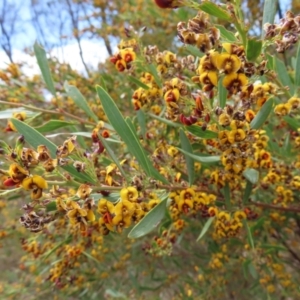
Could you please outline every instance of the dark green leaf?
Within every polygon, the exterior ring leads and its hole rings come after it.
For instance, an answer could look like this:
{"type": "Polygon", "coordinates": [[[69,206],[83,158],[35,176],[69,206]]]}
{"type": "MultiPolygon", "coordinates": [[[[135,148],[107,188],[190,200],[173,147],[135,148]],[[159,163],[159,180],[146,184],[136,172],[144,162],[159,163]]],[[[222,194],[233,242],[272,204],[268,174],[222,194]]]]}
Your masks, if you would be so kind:
{"type": "Polygon", "coordinates": [[[192,125],[190,126],[185,126],[185,129],[194,135],[201,138],[206,139],[213,139],[218,137],[218,133],[217,133],[213,131],[207,130],[203,130],[200,126],[196,125],[192,125]]]}
{"type": "Polygon", "coordinates": [[[264,3],[263,15],[262,28],[262,38],[264,38],[265,34],[265,32],[263,28],[264,24],[268,23],[273,24],[274,22],[275,15],[277,10],[277,1],[271,0],[265,0],[264,3]]]}
{"type": "Polygon", "coordinates": [[[254,241],[252,235],[251,230],[248,224],[247,220],[244,219],[243,222],[245,228],[247,232],[248,240],[249,244],[253,250],[254,248],[255,250],[254,241]]]}
{"type": "Polygon", "coordinates": [[[161,181],[167,184],[167,181],[152,165],[140,143],[137,137],[123,117],[115,103],[112,99],[102,87],[98,86],[97,85],[96,89],[106,115],[111,124],[127,146],[129,151],[137,160],[140,164],[141,168],[145,171],[148,176],[152,176],[161,181]]]}
{"type": "Polygon", "coordinates": [[[219,162],[220,160],[220,156],[203,156],[195,155],[189,152],[182,150],[184,149],[176,148],[184,154],[189,156],[195,160],[203,163],[212,163],[219,162]]]}
{"type": "Polygon", "coordinates": [[[218,84],[218,90],[219,106],[223,109],[225,107],[227,98],[228,91],[227,90],[223,85],[222,83],[223,81],[223,77],[219,79],[218,84]]]}
{"type": "Polygon", "coordinates": [[[165,215],[166,209],[166,205],[168,197],[166,197],[159,203],[141,219],[141,221],[136,224],[132,229],[128,235],[129,238],[133,238],[134,239],[139,238],[149,233],[155,228],[157,227],[159,222],[162,220],[165,215]]]}
{"type": "Polygon", "coordinates": [[[199,5],[199,9],[200,9],[205,12],[222,20],[229,21],[233,20],[232,19],[229,13],[218,5],[212,2],[209,2],[207,1],[199,5]]]}
{"type": "Polygon", "coordinates": [[[225,201],[225,205],[228,210],[231,208],[230,190],[230,187],[228,182],[227,181],[223,189],[223,190],[225,201]]]}
{"type": "Polygon", "coordinates": [[[215,218],[216,217],[210,217],[206,222],[203,227],[199,236],[198,237],[196,241],[198,242],[206,233],[209,229],[215,218]]]}
{"type": "MultiPolygon", "coordinates": [[[[187,171],[189,180],[189,184],[192,185],[194,181],[195,177],[194,162],[194,161],[190,156],[186,155],[185,156],[187,168],[187,171]]],[[[193,153],[193,150],[189,140],[182,129],[179,130],[181,145],[182,149],[190,153],[193,153]]]]}
{"type": "Polygon", "coordinates": [[[298,47],[296,59],[295,74],[295,90],[296,88],[299,92],[300,86],[300,43],[298,43],[298,47]]]}
{"type": "Polygon", "coordinates": [[[126,77],[131,81],[131,82],[144,89],[147,90],[149,89],[149,86],[148,86],[139,80],[134,77],[130,75],[126,77]]]}
{"type": "Polygon", "coordinates": [[[246,56],[249,61],[255,61],[257,57],[261,54],[262,48],[262,40],[258,40],[255,38],[249,38],[247,39],[246,56]]]}
{"type": "Polygon", "coordinates": [[[68,122],[64,121],[56,120],[51,120],[40,126],[35,128],[37,131],[41,133],[50,132],[57,129],[68,126],[75,125],[77,124],[75,123],[68,122]]]}
{"type": "Polygon", "coordinates": [[[39,66],[44,80],[49,91],[55,96],[55,90],[53,80],[51,75],[50,70],[47,59],[45,50],[39,45],[36,42],[34,45],[34,50],[37,60],[39,66]]]}
{"type": "Polygon", "coordinates": [[[143,110],[138,110],[137,114],[137,118],[141,131],[142,135],[145,141],[146,139],[146,118],[145,114],[143,110]]]}
{"type": "Polygon", "coordinates": [[[250,181],[247,180],[246,186],[244,192],[242,201],[244,205],[247,205],[248,201],[252,191],[253,185],[250,181]]]}
{"type": "Polygon", "coordinates": [[[300,127],[300,123],[296,119],[289,116],[285,116],[284,118],[283,116],[284,121],[286,121],[291,128],[295,131],[297,131],[300,127]]]}
{"type": "MultiPolygon", "coordinates": [[[[36,148],[40,145],[45,145],[48,149],[50,153],[52,158],[56,158],[56,154],[57,146],[43,136],[43,135],[27,124],[23,122],[16,119],[11,119],[12,122],[18,131],[18,132],[24,136],[26,142],[32,146],[32,147],[36,148]]],[[[96,180],[88,175],[84,173],[79,172],[72,166],[64,166],[62,168],[70,173],[74,178],[80,182],[86,183],[96,183],[96,180]]]]}
{"type": "Polygon", "coordinates": [[[234,34],[233,32],[227,30],[224,26],[220,25],[215,25],[217,29],[218,28],[220,30],[220,34],[223,40],[230,42],[236,42],[237,40],[237,39],[234,34]]]}
{"type": "Polygon", "coordinates": [[[290,95],[293,95],[294,93],[294,85],[287,70],[285,63],[282,61],[277,57],[275,57],[274,60],[275,64],[275,68],[276,74],[278,78],[283,86],[288,86],[290,95]]]}
{"type": "Polygon", "coordinates": [[[267,119],[272,110],[273,106],[273,102],[274,102],[273,98],[270,98],[270,99],[266,101],[257,114],[251,122],[250,125],[251,129],[259,129],[264,123],[267,119]]]}
{"type": "Polygon", "coordinates": [[[256,184],[258,182],[259,178],[259,172],[256,170],[252,168],[250,168],[246,169],[243,173],[243,176],[249,181],[253,184],[256,184]]]}
{"type": "Polygon", "coordinates": [[[96,122],[98,122],[98,118],[91,109],[88,104],[86,100],[79,90],[75,86],[69,85],[67,81],[65,81],[64,86],[66,92],[69,97],[73,99],[74,103],[80,108],[91,118],[96,122]]]}
{"type": "Polygon", "coordinates": [[[46,205],[46,211],[48,212],[52,211],[56,211],[57,209],[56,201],[53,201],[49,203],[46,205]]]}

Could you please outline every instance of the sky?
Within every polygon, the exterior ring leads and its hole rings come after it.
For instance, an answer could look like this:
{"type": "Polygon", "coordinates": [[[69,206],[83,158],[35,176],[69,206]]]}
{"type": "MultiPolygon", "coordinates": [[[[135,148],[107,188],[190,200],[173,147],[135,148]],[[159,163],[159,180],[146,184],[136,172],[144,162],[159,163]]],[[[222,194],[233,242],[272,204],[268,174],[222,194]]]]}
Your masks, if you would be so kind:
{"type": "MultiPolygon", "coordinates": [[[[37,65],[35,57],[28,55],[22,50],[27,47],[31,49],[34,43],[37,38],[35,30],[29,21],[31,17],[29,9],[30,2],[35,0],[5,0],[7,1],[12,3],[19,8],[18,16],[22,21],[22,28],[18,28],[20,32],[17,36],[14,37],[13,44],[13,60],[16,62],[27,62],[28,66],[26,66],[24,71],[30,76],[35,74],[39,74],[39,69],[37,65]]],[[[55,57],[61,62],[65,62],[70,64],[72,68],[80,72],[85,73],[84,68],[79,55],[79,51],[77,43],[73,40],[63,47],[55,47],[49,54],[50,56],[55,57]]],[[[82,40],[82,44],[84,59],[87,65],[97,67],[98,63],[104,61],[108,55],[103,43],[101,41],[84,39],[82,40]]],[[[0,49],[0,68],[5,68],[9,61],[6,55],[0,49]]],[[[287,9],[291,0],[280,0],[283,12],[287,9]]],[[[0,9],[1,7],[1,1],[5,1],[4,0],[0,0],[0,9]]]]}

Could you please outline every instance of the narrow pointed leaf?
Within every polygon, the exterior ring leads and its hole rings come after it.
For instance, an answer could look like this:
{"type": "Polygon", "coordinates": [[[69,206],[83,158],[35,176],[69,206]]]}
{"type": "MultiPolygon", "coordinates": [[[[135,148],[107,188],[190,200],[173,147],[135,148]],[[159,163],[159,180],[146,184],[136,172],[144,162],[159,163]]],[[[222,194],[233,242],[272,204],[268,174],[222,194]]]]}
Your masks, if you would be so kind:
{"type": "Polygon", "coordinates": [[[199,9],[200,9],[205,12],[222,20],[229,21],[232,19],[230,15],[227,11],[216,4],[208,1],[205,2],[199,5],[199,9]]]}
{"type": "Polygon", "coordinates": [[[137,113],[137,117],[138,123],[140,127],[142,135],[144,140],[146,140],[146,118],[145,114],[143,110],[139,110],[137,113]]]}
{"type": "Polygon", "coordinates": [[[220,34],[223,40],[230,42],[236,42],[237,40],[237,39],[233,32],[227,30],[224,26],[220,25],[215,25],[217,29],[221,30],[220,31],[220,34]]]}
{"type": "Polygon", "coordinates": [[[293,95],[294,93],[294,85],[287,70],[285,63],[282,61],[277,57],[274,58],[275,66],[275,70],[278,77],[283,86],[288,86],[290,95],[293,95]]]}
{"type": "Polygon", "coordinates": [[[296,121],[296,119],[289,116],[286,116],[283,118],[293,130],[297,131],[300,127],[300,121],[299,123],[297,119],[296,121]]]}
{"type": "Polygon", "coordinates": [[[180,127],[183,126],[178,123],[176,123],[161,117],[150,113],[147,114],[154,119],[155,119],[169,126],[174,127],[180,127]]]}
{"type": "Polygon", "coordinates": [[[88,104],[86,100],[77,87],[70,85],[69,85],[67,81],[64,84],[64,88],[67,94],[74,102],[77,106],[81,109],[91,118],[96,122],[98,122],[98,118],[91,109],[88,104]]]}
{"type": "Polygon", "coordinates": [[[129,74],[128,78],[130,81],[139,87],[144,88],[142,89],[148,90],[149,88],[149,86],[148,86],[136,78],[130,75],[129,74]]]}
{"type": "Polygon", "coordinates": [[[256,170],[252,168],[250,168],[246,169],[243,173],[243,176],[249,181],[253,184],[256,184],[258,182],[259,178],[259,172],[256,170]]]}
{"type": "Polygon", "coordinates": [[[231,207],[230,190],[230,187],[228,182],[227,181],[223,189],[223,190],[225,201],[225,205],[227,209],[230,209],[231,207]]]}
{"type": "Polygon", "coordinates": [[[274,22],[275,15],[277,10],[277,1],[271,0],[265,0],[264,3],[263,15],[262,28],[262,39],[265,35],[265,32],[263,28],[264,24],[268,23],[273,24],[274,22]]]}
{"type": "Polygon", "coordinates": [[[253,239],[251,230],[248,224],[247,220],[244,219],[243,222],[245,228],[247,232],[248,240],[249,243],[252,249],[255,249],[254,241],[253,239]]]}
{"type": "MultiPolygon", "coordinates": [[[[11,119],[12,122],[18,131],[18,132],[24,136],[26,142],[32,146],[32,147],[36,148],[40,145],[45,145],[48,149],[50,153],[52,158],[56,158],[56,154],[57,146],[46,138],[43,135],[27,124],[23,122],[16,119],[11,119]]],[[[84,173],[79,172],[72,166],[64,166],[62,168],[71,174],[74,178],[80,182],[87,183],[96,183],[96,180],[88,175],[84,173]]]]}
{"type": "Polygon", "coordinates": [[[96,88],[105,113],[110,123],[121,138],[127,146],[129,151],[137,160],[142,168],[148,176],[153,176],[156,178],[160,178],[159,180],[167,184],[167,181],[152,165],[140,143],[136,135],[128,124],[123,117],[115,103],[106,91],[102,87],[98,86],[96,88]]]}
{"type": "Polygon", "coordinates": [[[218,133],[217,133],[213,131],[207,130],[203,130],[200,126],[196,125],[192,125],[190,126],[186,126],[185,129],[194,135],[201,138],[206,139],[213,139],[218,137],[218,133]]]}
{"type": "Polygon", "coordinates": [[[75,125],[78,123],[73,123],[64,121],[56,120],[51,120],[45,123],[41,126],[37,127],[35,127],[36,130],[41,133],[50,132],[57,129],[64,127],[75,125]]]}
{"type": "Polygon", "coordinates": [[[298,91],[299,93],[300,85],[300,43],[298,43],[298,47],[296,59],[295,74],[295,88],[299,90],[298,91]]]}
{"type": "Polygon", "coordinates": [[[126,174],[123,169],[118,159],[115,155],[113,151],[107,142],[105,138],[103,138],[100,134],[99,138],[104,147],[109,155],[116,165],[124,178],[126,178],[126,174]]]}
{"type": "Polygon", "coordinates": [[[55,90],[53,81],[48,63],[46,53],[44,49],[39,44],[35,43],[34,46],[34,50],[36,58],[44,80],[48,89],[51,93],[51,94],[55,96],[55,90]]]}
{"type": "Polygon", "coordinates": [[[272,97],[271,99],[267,100],[263,105],[255,117],[251,122],[250,125],[251,129],[259,129],[264,123],[267,119],[272,110],[273,106],[273,103],[274,101],[272,97]]]}
{"type": "Polygon", "coordinates": [[[223,81],[223,77],[219,79],[218,86],[219,106],[223,109],[225,107],[227,98],[228,91],[227,90],[223,85],[222,83],[223,81]]]}
{"type": "Polygon", "coordinates": [[[212,224],[215,218],[216,217],[210,217],[206,222],[203,227],[200,234],[197,239],[196,241],[198,242],[207,232],[212,224]]]}
{"type": "Polygon", "coordinates": [[[261,54],[262,48],[262,40],[258,40],[255,38],[249,38],[247,39],[246,56],[249,61],[255,61],[257,57],[261,54]]]}
{"type": "MultiPolygon", "coordinates": [[[[194,162],[193,158],[187,155],[185,155],[185,158],[187,167],[187,171],[189,180],[189,184],[192,185],[194,181],[195,177],[194,162]]],[[[179,132],[181,144],[182,149],[190,153],[193,153],[193,150],[189,140],[182,129],[180,129],[180,132],[179,132]]]]}
{"type": "Polygon", "coordinates": [[[202,156],[196,155],[182,149],[178,148],[176,148],[184,154],[187,155],[192,158],[196,161],[198,161],[204,163],[215,163],[220,161],[220,156],[202,156]]]}
{"type": "Polygon", "coordinates": [[[134,226],[128,235],[129,238],[131,238],[135,239],[143,236],[149,233],[155,228],[157,227],[158,223],[162,220],[165,215],[166,209],[166,205],[168,197],[166,197],[159,203],[141,219],[141,221],[134,226]]]}
{"type": "Polygon", "coordinates": [[[253,184],[249,181],[247,180],[246,186],[244,192],[242,202],[245,205],[247,205],[249,198],[251,194],[253,188],[253,184]]]}

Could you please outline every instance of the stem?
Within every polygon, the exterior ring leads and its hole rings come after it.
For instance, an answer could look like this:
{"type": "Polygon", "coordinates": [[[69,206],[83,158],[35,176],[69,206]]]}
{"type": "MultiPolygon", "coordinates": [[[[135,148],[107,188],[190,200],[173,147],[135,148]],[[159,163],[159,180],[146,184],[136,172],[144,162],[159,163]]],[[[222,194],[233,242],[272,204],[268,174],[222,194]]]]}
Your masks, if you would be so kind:
{"type": "Polygon", "coordinates": [[[300,208],[294,207],[282,207],[275,205],[264,203],[252,201],[249,201],[252,205],[269,209],[280,210],[280,211],[291,212],[300,213],[300,208]]]}

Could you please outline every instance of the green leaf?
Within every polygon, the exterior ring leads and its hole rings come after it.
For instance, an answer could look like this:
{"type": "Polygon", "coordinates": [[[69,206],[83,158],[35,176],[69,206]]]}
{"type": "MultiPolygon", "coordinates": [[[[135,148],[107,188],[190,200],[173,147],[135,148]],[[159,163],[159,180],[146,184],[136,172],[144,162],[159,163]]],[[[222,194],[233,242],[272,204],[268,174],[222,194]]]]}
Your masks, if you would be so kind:
{"type": "Polygon", "coordinates": [[[197,47],[190,45],[186,45],[185,48],[189,53],[196,57],[202,58],[200,57],[204,56],[204,53],[200,51],[197,47]]]}
{"type": "Polygon", "coordinates": [[[157,227],[158,223],[162,220],[165,215],[166,209],[166,205],[168,197],[166,197],[159,203],[140,220],[132,229],[128,235],[128,238],[132,238],[134,239],[139,238],[149,233],[155,228],[157,227]]]}
{"type": "Polygon", "coordinates": [[[227,209],[230,209],[231,207],[230,192],[230,187],[228,182],[227,181],[223,189],[223,190],[225,201],[225,205],[227,209]]]}
{"type": "Polygon", "coordinates": [[[242,202],[245,205],[247,205],[248,201],[252,191],[253,185],[250,181],[247,180],[246,186],[244,192],[242,202]]]}
{"type": "MultiPolygon", "coordinates": [[[[13,118],[11,120],[14,125],[18,131],[18,132],[24,136],[26,142],[32,146],[32,147],[36,148],[40,145],[45,145],[48,149],[52,158],[56,158],[56,154],[57,146],[53,143],[44,137],[43,135],[27,124],[23,122],[13,118]]],[[[88,175],[84,173],[79,172],[72,166],[64,166],[62,168],[71,174],[74,178],[80,182],[86,183],[96,183],[96,180],[88,175]]]]}
{"type": "Polygon", "coordinates": [[[154,64],[150,64],[149,66],[148,64],[149,73],[151,73],[154,77],[156,83],[161,89],[162,87],[162,83],[157,71],[157,70],[154,64]]]}
{"type": "Polygon", "coordinates": [[[25,113],[27,118],[34,117],[36,114],[36,112],[29,111],[21,108],[15,108],[13,109],[8,109],[0,111],[0,119],[8,119],[12,118],[14,113],[26,112],[25,113]]]}
{"type": "Polygon", "coordinates": [[[290,156],[291,154],[291,144],[290,139],[290,135],[289,131],[286,135],[284,142],[284,144],[282,148],[283,155],[286,157],[290,156]]]}
{"type": "Polygon", "coordinates": [[[249,61],[255,61],[257,57],[261,54],[262,48],[262,40],[258,40],[255,38],[248,38],[247,41],[246,52],[246,56],[249,61]]]}
{"type": "Polygon", "coordinates": [[[169,126],[174,127],[181,127],[182,125],[171,121],[166,119],[150,113],[147,114],[154,119],[155,119],[163,123],[164,123],[169,126]]]}
{"type": "Polygon", "coordinates": [[[46,205],[46,211],[48,212],[52,211],[56,211],[57,209],[56,201],[53,201],[49,203],[46,205]]]}
{"type": "Polygon", "coordinates": [[[51,75],[50,70],[47,59],[45,50],[38,44],[36,42],[34,45],[34,50],[37,60],[39,66],[44,80],[48,89],[51,93],[51,94],[55,96],[56,92],[54,86],[53,80],[51,75]]]}
{"type": "Polygon", "coordinates": [[[218,5],[211,2],[205,1],[204,3],[200,4],[198,9],[199,9],[205,12],[222,20],[229,21],[233,20],[232,19],[229,13],[218,5]]]}
{"type": "Polygon", "coordinates": [[[247,219],[246,221],[244,218],[243,223],[246,229],[248,238],[248,241],[252,249],[255,249],[254,241],[252,235],[251,230],[248,224],[247,219]]]}
{"type": "Polygon", "coordinates": [[[190,126],[185,126],[185,129],[194,135],[201,138],[206,139],[213,139],[218,137],[218,133],[217,133],[213,131],[207,130],[203,130],[200,126],[196,125],[192,125],[190,126]]]}
{"type": "Polygon", "coordinates": [[[145,114],[143,110],[138,110],[137,114],[137,118],[141,131],[142,135],[144,140],[146,140],[146,118],[145,114]]]}
{"type": "Polygon", "coordinates": [[[223,109],[225,107],[227,98],[228,91],[227,90],[223,85],[222,83],[223,81],[224,76],[221,76],[223,77],[219,79],[218,84],[218,90],[219,106],[223,109]]]}
{"type": "Polygon", "coordinates": [[[113,151],[108,144],[105,138],[104,138],[100,135],[99,134],[99,138],[104,147],[109,155],[116,165],[124,178],[126,178],[126,174],[123,169],[118,159],[115,155],[113,151]]]}
{"type": "Polygon", "coordinates": [[[206,222],[203,227],[200,234],[197,239],[196,241],[198,242],[206,233],[209,229],[215,218],[216,217],[210,217],[206,222]]]}
{"type": "Polygon", "coordinates": [[[217,29],[221,30],[220,31],[221,38],[226,41],[231,42],[236,42],[237,40],[237,39],[233,32],[227,30],[224,26],[220,25],[215,25],[217,29]]]}
{"type": "Polygon", "coordinates": [[[267,119],[272,110],[273,106],[274,99],[273,98],[269,98],[260,109],[259,111],[250,124],[251,129],[259,129],[264,123],[267,119]]]}
{"type": "MultiPolygon", "coordinates": [[[[194,161],[190,156],[186,155],[185,156],[187,168],[187,171],[189,180],[189,184],[192,185],[194,181],[195,177],[194,162],[194,161]]],[[[179,132],[181,144],[182,149],[190,153],[193,153],[193,150],[189,140],[182,129],[181,128],[179,132]]]]}
{"type": "Polygon", "coordinates": [[[300,43],[298,43],[298,47],[296,59],[295,74],[295,88],[299,93],[300,83],[300,43]]]}
{"type": "Polygon", "coordinates": [[[253,278],[253,279],[257,279],[258,278],[258,274],[252,262],[251,261],[248,265],[248,268],[249,272],[253,278]]]}
{"type": "Polygon", "coordinates": [[[65,121],[55,120],[51,120],[41,125],[43,126],[35,127],[35,128],[38,132],[42,133],[46,132],[50,132],[57,129],[68,126],[75,125],[77,124],[75,123],[67,122],[65,121]]]}
{"type": "Polygon", "coordinates": [[[291,79],[284,62],[282,61],[277,57],[274,58],[274,59],[276,75],[278,76],[278,78],[282,84],[284,86],[288,86],[289,88],[289,94],[292,95],[294,94],[294,85],[291,79]]]}
{"type": "Polygon", "coordinates": [[[130,81],[140,87],[146,90],[150,89],[149,88],[149,86],[148,86],[139,80],[134,77],[130,75],[126,77],[130,80],[128,81],[130,81]]]}
{"type": "Polygon", "coordinates": [[[195,155],[182,149],[178,148],[176,148],[184,154],[189,156],[195,160],[204,163],[212,163],[219,162],[220,160],[220,156],[203,156],[195,155]]]}
{"type": "Polygon", "coordinates": [[[250,168],[246,169],[243,173],[243,176],[249,181],[253,184],[256,184],[258,182],[259,178],[259,172],[256,170],[252,168],[250,168]]]}
{"type": "Polygon", "coordinates": [[[157,179],[165,183],[168,183],[166,179],[155,169],[146,155],[145,152],[135,134],[130,127],[123,117],[115,103],[112,99],[102,87],[98,86],[97,85],[96,89],[106,115],[111,124],[127,146],[129,151],[137,160],[142,168],[148,176],[152,176],[157,179]]]}
{"type": "Polygon", "coordinates": [[[264,24],[268,23],[273,24],[274,22],[275,15],[277,10],[277,1],[271,0],[265,0],[264,3],[263,15],[262,28],[262,38],[264,38],[265,34],[265,32],[263,28],[264,24]]]}
{"type": "Polygon", "coordinates": [[[98,118],[91,109],[88,104],[86,100],[79,90],[75,86],[69,85],[67,81],[65,81],[64,86],[66,92],[68,96],[72,98],[75,104],[80,108],[91,118],[97,123],[98,122],[98,118]]]}
{"type": "Polygon", "coordinates": [[[300,124],[296,119],[289,116],[285,116],[284,118],[283,116],[284,121],[286,121],[291,128],[295,131],[296,131],[300,128],[300,124]]]}

